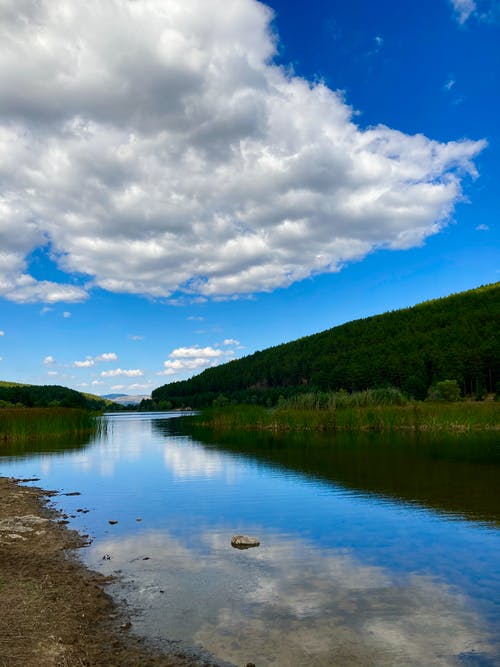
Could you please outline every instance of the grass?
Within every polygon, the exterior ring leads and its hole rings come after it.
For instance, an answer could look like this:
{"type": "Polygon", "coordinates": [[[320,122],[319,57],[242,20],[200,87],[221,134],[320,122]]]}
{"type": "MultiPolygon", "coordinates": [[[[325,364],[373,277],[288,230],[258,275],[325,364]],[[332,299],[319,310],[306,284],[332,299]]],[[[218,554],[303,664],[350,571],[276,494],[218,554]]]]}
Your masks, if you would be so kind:
{"type": "Polygon", "coordinates": [[[360,397],[357,406],[355,397],[349,404],[338,403],[329,405],[303,406],[303,397],[299,397],[298,405],[294,405],[293,399],[274,409],[268,409],[257,406],[231,406],[224,408],[213,408],[204,411],[195,418],[199,424],[218,430],[237,430],[308,431],[366,431],[463,432],[493,430],[500,430],[500,404],[493,402],[461,402],[453,403],[409,402],[399,405],[369,404],[360,397]]]}
{"type": "Polygon", "coordinates": [[[0,412],[0,442],[13,442],[44,439],[91,433],[98,429],[98,422],[96,416],[85,410],[69,408],[2,408],[0,412]]]}

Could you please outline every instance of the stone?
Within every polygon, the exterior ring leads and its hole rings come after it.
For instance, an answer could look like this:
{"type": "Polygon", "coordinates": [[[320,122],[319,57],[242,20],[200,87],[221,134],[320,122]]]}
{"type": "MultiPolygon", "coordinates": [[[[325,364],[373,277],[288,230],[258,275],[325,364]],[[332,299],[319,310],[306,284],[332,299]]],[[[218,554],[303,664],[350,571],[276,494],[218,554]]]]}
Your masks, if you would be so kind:
{"type": "Polygon", "coordinates": [[[246,549],[259,546],[261,542],[257,538],[245,535],[234,535],[231,540],[231,547],[239,549],[246,549]]]}

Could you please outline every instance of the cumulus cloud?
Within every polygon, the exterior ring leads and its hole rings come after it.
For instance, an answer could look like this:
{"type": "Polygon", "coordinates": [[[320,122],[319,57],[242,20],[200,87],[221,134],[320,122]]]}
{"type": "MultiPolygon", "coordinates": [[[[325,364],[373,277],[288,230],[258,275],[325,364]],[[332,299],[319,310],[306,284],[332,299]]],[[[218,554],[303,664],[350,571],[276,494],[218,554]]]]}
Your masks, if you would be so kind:
{"type": "MultiPolygon", "coordinates": [[[[420,135],[411,136],[385,126],[362,128],[354,124],[352,111],[341,94],[320,83],[310,83],[273,64],[277,40],[271,29],[272,10],[255,0],[227,0],[221,13],[219,0],[91,0],[69,3],[64,0],[4,0],[0,8],[0,139],[1,217],[0,296],[19,302],[83,301],[92,285],[111,291],[164,297],[172,294],[216,298],[276,289],[316,273],[338,271],[346,261],[358,259],[378,248],[402,249],[418,245],[443,227],[461,196],[463,175],[477,175],[472,161],[486,142],[466,140],[441,143],[420,135]],[[35,280],[28,272],[26,257],[39,246],[50,246],[51,256],[63,272],[89,276],[85,287],[35,280]]],[[[473,9],[473,0],[453,0],[462,23],[473,9]]]]}
{"type": "Polygon", "coordinates": [[[63,318],[67,319],[71,318],[71,312],[67,311],[64,311],[63,314],[63,318]]]}
{"type": "Polygon", "coordinates": [[[129,376],[127,377],[143,376],[144,372],[140,369],[132,369],[126,370],[119,368],[113,370],[101,372],[101,376],[104,377],[129,376]]]}
{"type": "Polygon", "coordinates": [[[73,365],[78,368],[87,368],[92,367],[96,364],[95,363],[94,359],[90,358],[81,361],[77,361],[79,360],[73,362],[73,365]]]}
{"type": "MultiPolygon", "coordinates": [[[[169,358],[164,361],[164,370],[158,373],[158,375],[174,375],[188,371],[196,371],[217,365],[222,362],[227,361],[229,357],[234,356],[234,350],[229,349],[223,350],[211,346],[201,347],[197,345],[190,347],[182,347],[174,349],[168,356],[169,358]]],[[[238,343],[231,339],[227,339],[227,345],[233,345],[238,343]]]]}
{"type": "Polygon", "coordinates": [[[113,352],[108,353],[104,353],[95,357],[87,356],[85,360],[81,361],[74,361],[73,363],[74,367],[85,368],[93,367],[97,363],[103,362],[118,361],[118,356],[113,352]]]}
{"type": "Polygon", "coordinates": [[[202,348],[198,346],[192,347],[183,347],[175,349],[169,355],[174,358],[180,358],[184,359],[189,358],[204,358],[209,359],[221,357],[223,353],[220,349],[216,349],[210,346],[202,348]]]}
{"type": "Polygon", "coordinates": [[[51,355],[49,355],[44,358],[43,363],[46,365],[53,365],[55,362],[55,358],[51,355]]]}
{"type": "Polygon", "coordinates": [[[240,341],[237,340],[232,338],[226,338],[228,339],[224,339],[223,344],[226,346],[230,346],[235,345],[233,346],[238,346],[240,345],[240,341]]]}
{"type": "Polygon", "coordinates": [[[104,353],[96,357],[95,356],[95,361],[98,362],[107,362],[114,361],[118,360],[118,357],[116,353],[112,352],[108,353],[104,353]]]}
{"type": "Polygon", "coordinates": [[[475,229],[478,231],[489,231],[489,226],[485,224],[478,224],[475,229]]]}
{"type": "Polygon", "coordinates": [[[0,330],[0,337],[3,337],[5,334],[6,333],[2,330],[0,330]]]}

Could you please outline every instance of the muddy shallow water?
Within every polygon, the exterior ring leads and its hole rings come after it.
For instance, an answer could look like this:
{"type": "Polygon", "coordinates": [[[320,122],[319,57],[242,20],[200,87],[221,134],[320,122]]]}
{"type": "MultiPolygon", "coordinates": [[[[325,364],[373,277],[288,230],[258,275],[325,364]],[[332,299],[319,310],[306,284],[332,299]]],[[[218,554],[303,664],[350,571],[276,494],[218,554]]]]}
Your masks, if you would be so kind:
{"type": "Polygon", "coordinates": [[[194,649],[201,657],[214,656],[220,664],[293,665],[499,665],[500,538],[499,467],[500,457],[498,436],[391,437],[374,435],[300,436],[262,434],[218,435],[190,430],[186,423],[157,414],[108,415],[108,433],[96,441],[67,447],[46,446],[44,451],[11,452],[0,459],[1,474],[40,477],[39,485],[69,492],[78,490],[82,496],[59,496],[56,501],[70,516],[70,526],[91,534],[94,542],[85,550],[85,561],[103,574],[120,574],[110,592],[134,609],[133,630],[167,648],[194,649]],[[231,548],[231,537],[237,533],[257,536],[261,546],[242,551],[231,548]]]}

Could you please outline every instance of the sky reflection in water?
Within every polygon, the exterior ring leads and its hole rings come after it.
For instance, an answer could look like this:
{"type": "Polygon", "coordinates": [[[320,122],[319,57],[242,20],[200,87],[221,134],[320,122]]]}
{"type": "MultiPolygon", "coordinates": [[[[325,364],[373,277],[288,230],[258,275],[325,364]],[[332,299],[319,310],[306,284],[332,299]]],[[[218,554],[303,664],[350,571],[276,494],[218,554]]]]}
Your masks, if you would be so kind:
{"type": "MultiPolygon", "coordinates": [[[[84,558],[102,572],[122,571],[121,582],[113,586],[114,594],[138,610],[134,630],[153,638],[178,641],[183,647],[199,646],[221,660],[239,665],[251,661],[259,665],[500,665],[494,627],[500,620],[499,531],[492,522],[471,521],[462,507],[462,514],[428,509],[424,503],[398,502],[365,485],[355,488],[346,486],[347,464],[331,466],[328,480],[294,470],[253,453],[249,456],[184,436],[170,436],[168,423],[142,415],[111,417],[107,436],[79,450],[27,454],[0,461],[1,473],[24,477],[36,474],[44,487],[81,491],[81,497],[59,497],[57,503],[74,516],[73,525],[95,537],[84,558]],[[231,535],[242,532],[259,536],[260,548],[239,552],[229,546],[231,535]],[[88,514],[75,511],[90,507],[88,514]]],[[[478,464],[484,473],[489,464],[469,462],[472,480],[478,464]]]]}

